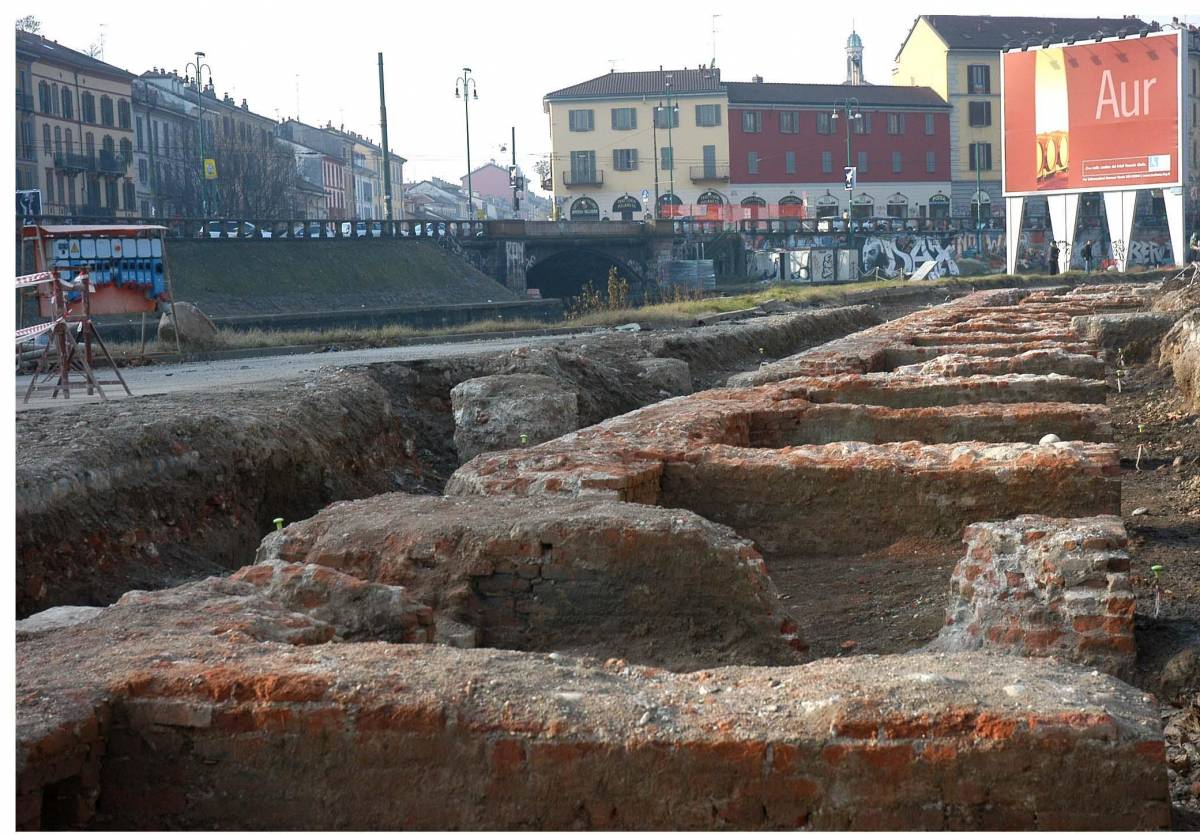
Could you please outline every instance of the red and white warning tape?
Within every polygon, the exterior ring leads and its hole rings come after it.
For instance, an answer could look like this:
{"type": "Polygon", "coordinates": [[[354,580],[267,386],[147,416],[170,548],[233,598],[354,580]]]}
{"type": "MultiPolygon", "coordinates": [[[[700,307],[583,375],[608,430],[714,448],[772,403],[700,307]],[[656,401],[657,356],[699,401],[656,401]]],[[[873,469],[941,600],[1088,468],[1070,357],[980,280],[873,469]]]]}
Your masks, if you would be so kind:
{"type": "Polygon", "coordinates": [[[54,272],[45,271],[17,277],[15,283],[18,288],[48,283],[54,280],[55,276],[54,272]]]}
{"type": "Polygon", "coordinates": [[[33,326],[16,330],[16,343],[26,341],[52,329],[65,320],[61,317],[52,321],[38,324],[33,326]]]}

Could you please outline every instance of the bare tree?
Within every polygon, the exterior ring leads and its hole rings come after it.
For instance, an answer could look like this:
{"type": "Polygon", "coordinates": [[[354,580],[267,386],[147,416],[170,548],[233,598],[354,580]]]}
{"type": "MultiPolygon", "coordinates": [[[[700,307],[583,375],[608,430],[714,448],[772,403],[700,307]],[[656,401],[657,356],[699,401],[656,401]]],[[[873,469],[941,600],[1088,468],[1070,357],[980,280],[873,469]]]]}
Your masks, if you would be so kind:
{"type": "Polygon", "coordinates": [[[210,197],[215,211],[224,216],[237,216],[249,218],[280,219],[288,216],[296,178],[296,167],[293,153],[270,136],[266,144],[259,141],[240,137],[236,130],[227,135],[218,136],[212,154],[217,163],[218,178],[210,184],[210,197]]]}
{"type": "Polygon", "coordinates": [[[33,15],[26,15],[16,20],[16,29],[22,31],[35,34],[39,33],[41,28],[40,21],[33,15]]]}

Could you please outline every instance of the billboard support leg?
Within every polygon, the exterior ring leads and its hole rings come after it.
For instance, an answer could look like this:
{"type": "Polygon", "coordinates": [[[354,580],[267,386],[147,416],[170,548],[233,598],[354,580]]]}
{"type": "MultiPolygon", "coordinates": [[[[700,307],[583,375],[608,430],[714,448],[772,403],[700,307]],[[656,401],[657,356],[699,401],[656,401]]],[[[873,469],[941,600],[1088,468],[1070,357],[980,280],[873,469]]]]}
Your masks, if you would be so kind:
{"type": "Polygon", "coordinates": [[[1079,195],[1075,193],[1068,194],[1051,194],[1047,196],[1049,217],[1054,241],[1059,241],[1059,274],[1069,270],[1074,240],[1079,195]]]}
{"type": "Polygon", "coordinates": [[[1016,197],[1007,197],[1005,210],[1006,224],[1006,266],[1007,274],[1016,275],[1016,264],[1022,220],[1024,197],[1016,197]]]}
{"type": "Polygon", "coordinates": [[[1186,266],[1185,255],[1184,224],[1184,210],[1183,189],[1179,187],[1163,188],[1163,194],[1175,266],[1186,266]]]}
{"type": "Polygon", "coordinates": [[[1108,230],[1112,248],[1112,255],[1117,264],[1118,270],[1122,273],[1126,272],[1137,191],[1107,191],[1103,194],[1108,230]]]}

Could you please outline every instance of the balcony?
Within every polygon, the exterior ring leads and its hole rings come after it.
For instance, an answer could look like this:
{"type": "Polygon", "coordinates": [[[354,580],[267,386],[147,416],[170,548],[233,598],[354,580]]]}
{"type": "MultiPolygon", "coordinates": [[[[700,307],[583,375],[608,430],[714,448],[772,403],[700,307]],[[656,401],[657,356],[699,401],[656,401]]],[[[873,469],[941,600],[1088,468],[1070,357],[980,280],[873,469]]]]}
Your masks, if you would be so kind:
{"type": "Polygon", "coordinates": [[[100,152],[97,168],[99,173],[118,176],[124,176],[128,170],[130,162],[123,155],[100,152]]]}
{"type": "Polygon", "coordinates": [[[96,167],[96,161],[93,157],[83,154],[56,152],[54,156],[54,167],[71,173],[93,171],[96,167]]]}
{"type": "Polygon", "coordinates": [[[16,109],[19,112],[28,112],[32,113],[34,110],[34,99],[32,94],[19,90],[15,90],[16,109]]]}
{"type": "Polygon", "coordinates": [[[563,170],[562,175],[564,186],[571,188],[589,187],[590,186],[598,187],[603,185],[604,178],[602,170],[563,170]]]}
{"type": "Polygon", "coordinates": [[[16,146],[16,151],[17,159],[21,161],[33,162],[37,161],[36,145],[18,142],[16,146]]]}
{"type": "Polygon", "coordinates": [[[729,182],[729,165],[710,165],[690,166],[689,171],[691,180],[696,183],[705,182],[729,182]]]}

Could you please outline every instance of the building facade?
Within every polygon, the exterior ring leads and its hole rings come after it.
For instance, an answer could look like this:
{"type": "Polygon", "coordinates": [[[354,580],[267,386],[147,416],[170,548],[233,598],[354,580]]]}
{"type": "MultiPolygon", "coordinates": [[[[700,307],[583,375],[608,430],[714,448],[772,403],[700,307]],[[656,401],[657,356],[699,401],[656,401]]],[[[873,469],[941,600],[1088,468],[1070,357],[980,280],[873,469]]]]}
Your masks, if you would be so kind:
{"type": "Polygon", "coordinates": [[[39,188],[36,141],[35,99],[33,92],[33,68],[31,58],[28,53],[23,55],[18,51],[16,65],[15,109],[16,113],[15,124],[16,190],[31,190],[39,188]]]}
{"type": "Polygon", "coordinates": [[[178,74],[156,68],[133,81],[134,122],[135,130],[133,172],[140,214],[145,217],[182,217],[199,211],[199,193],[202,164],[196,142],[198,111],[195,101],[189,101],[188,86],[178,74]]]}
{"type": "Polygon", "coordinates": [[[728,83],[730,176],[728,190],[712,189],[713,198],[743,209],[732,216],[745,218],[802,216],[839,217],[848,210],[856,217],[935,218],[946,217],[950,187],[950,107],[929,88],[854,85],[755,83],[728,83]],[[843,169],[849,166],[858,169],[851,210],[843,169]]]}
{"type": "Polygon", "coordinates": [[[138,215],[136,189],[130,173],[133,157],[132,74],[32,33],[16,31],[18,69],[25,69],[32,101],[18,96],[18,170],[26,177],[31,167],[37,171],[36,186],[41,190],[42,212],[48,214],[122,218],[138,215]],[[29,129],[32,125],[33,147],[28,147],[29,129]]]}
{"type": "Polygon", "coordinates": [[[653,215],[656,199],[662,215],[684,214],[706,194],[729,186],[727,99],[718,68],[698,68],[667,71],[613,72],[545,95],[542,106],[549,117],[551,145],[550,172],[557,216],[576,220],[641,219],[653,215]]]}
{"type": "Polygon", "coordinates": [[[1056,42],[1135,32],[1150,26],[1137,18],[996,17],[985,15],[920,15],[914,22],[895,59],[893,84],[928,87],[948,102],[951,108],[950,134],[951,215],[963,219],[981,213],[984,218],[1004,216],[1001,177],[1000,90],[1000,50],[1046,40],[1056,42]]]}

